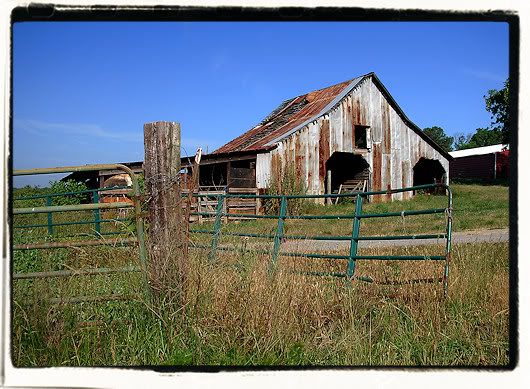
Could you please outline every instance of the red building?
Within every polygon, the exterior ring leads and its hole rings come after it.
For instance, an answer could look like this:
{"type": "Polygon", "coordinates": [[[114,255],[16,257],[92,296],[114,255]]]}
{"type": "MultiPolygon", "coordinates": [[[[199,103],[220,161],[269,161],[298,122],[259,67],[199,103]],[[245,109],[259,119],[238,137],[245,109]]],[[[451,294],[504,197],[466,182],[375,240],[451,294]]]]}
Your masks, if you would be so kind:
{"type": "Polygon", "coordinates": [[[489,181],[500,179],[505,179],[509,178],[509,146],[500,144],[495,145],[449,152],[453,159],[450,163],[450,180],[466,180],[489,181]]]}

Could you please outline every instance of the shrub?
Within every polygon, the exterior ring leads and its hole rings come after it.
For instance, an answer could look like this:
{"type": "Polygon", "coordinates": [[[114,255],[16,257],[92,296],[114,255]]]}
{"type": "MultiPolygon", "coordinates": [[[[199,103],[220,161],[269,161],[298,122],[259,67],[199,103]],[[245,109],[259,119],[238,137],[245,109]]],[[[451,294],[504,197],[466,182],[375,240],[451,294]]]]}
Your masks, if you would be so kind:
{"type": "MultiPolygon", "coordinates": [[[[272,164],[271,178],[266,193],[270,195],[305,195],[307,192],[307,187],[296,171],[295,165],[288,160],[283,164],[278,156],[274,156],[276,157],[272,164]]],[[[289,214],[294,215],[301,214],[305,209],[307,202],[305,199],[289,199],[287,209],[289,214]]],[[[265,212],[268,214],[279,214],[280,203],[280,199],[267,199],[264,203],[265,212]]]]}
{"type": "Polygon", "coordinates": [[[12,197],[13,195],[13,205],[15,208],[19,208],[39,206],[44,206],[45,204],[44,199],[31,199],[19,200],[16,198],[24,198],[46,194],[49,189],[47,188],[42,188],[34,186],[27,185],[21,188],[13,188],[12,197]]]}
{"type": "MultiPolygon", "coordinates": [[[[54,181],[50,182],[50,187],[48,192],[51,194],[61,194],[71,192],[77,192],[84,191],[89,189],[85,183],[80,182],[73,180],[69,180],[65,181],[54,181]]],[[[91,201],[90,193],[79,193],[75,194],[72,194],[60,196],[52,196],[52,205],[71,205],[76,204],[87,203],[91,201]]]]}
{"type": "Polygon", "coordinates": [[[145,178],[143,173],[138,173],[140,174],[136,174],[137,179],[139,188],[141,194],[144,194],[145,192],[145,178]]]}

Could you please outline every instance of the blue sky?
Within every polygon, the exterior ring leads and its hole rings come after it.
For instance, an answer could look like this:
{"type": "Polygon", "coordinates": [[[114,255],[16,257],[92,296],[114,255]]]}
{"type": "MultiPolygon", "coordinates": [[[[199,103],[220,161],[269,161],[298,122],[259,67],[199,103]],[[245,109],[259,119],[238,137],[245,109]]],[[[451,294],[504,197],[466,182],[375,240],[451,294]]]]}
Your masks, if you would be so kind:
{"type": "MultiPolygon", "coordinates": [[[[46,167],[93,163],[107,163],[143,160],[143,123],[160,120],[179,121],[182,127],[183,154],[193,154],[198,146],[212,151],[255,125],[285,99],[375,71],[410,119],[422,128],[435,125],[443,127],[448,134],[467,133],[490,124],[490,116],[485,110],[483,95],[490,89],[500,89],[508,75],[508,25],[504,23],[480,22],[263,22],[255,23],[233,22],[24,22],[14,24],[13,34],[13,154],[14,168],[46,167]]],[[[51,176],[17,178],[14,184],[47,184],[51,176]]]]}

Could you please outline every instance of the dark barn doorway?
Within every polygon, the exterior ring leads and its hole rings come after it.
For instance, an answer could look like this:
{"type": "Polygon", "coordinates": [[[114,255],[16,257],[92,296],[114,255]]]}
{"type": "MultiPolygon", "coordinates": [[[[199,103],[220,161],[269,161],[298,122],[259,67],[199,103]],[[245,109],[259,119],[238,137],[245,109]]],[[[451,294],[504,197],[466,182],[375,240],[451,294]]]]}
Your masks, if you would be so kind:
{"type": "Polygon", "coordinates": [[[211,189],[223,189],[227,184],[227,163],[226,162],[222,163],[199,165],[199,186],[211,189]]]}
{"type": "Polygon", "coordinates": [[[369,176],[370,168],[368,163],[362,156],[351,153],[343,152],[334,152],[326,163],[325,189],[326,193],[337,193],[341,185],[351,184],[361,180],[368,180],[369,176]]]}
{"type": "MultiPolygon", "coordinates": [[[[444,175],[446,174],[445,170],[439,161],[437,160],[422,158],[421,157],[413,168],[413,186],[423,185],[427,184],[440,183],[444,182],[444,175]]],[[[433,190],[429,190],[429,192],[435,192],[433,188],[433,190]]]]}
{"type": "Polygon", "coordinates": [[[256,187],[256,159],[250,159],[248,160],[234,160],[229,163],[229,167],[227,185],[231,188],[252,188],[256,187]]]}
{"type": "Polygon", "coordinates": [[[233,160],[226,162],[219,162],[200,165],[199,182],[200,187],[205,189],[218,190],[229,188],[255,188],[256,184],[256,159],[245,159],[243,160],[233,160]]]}

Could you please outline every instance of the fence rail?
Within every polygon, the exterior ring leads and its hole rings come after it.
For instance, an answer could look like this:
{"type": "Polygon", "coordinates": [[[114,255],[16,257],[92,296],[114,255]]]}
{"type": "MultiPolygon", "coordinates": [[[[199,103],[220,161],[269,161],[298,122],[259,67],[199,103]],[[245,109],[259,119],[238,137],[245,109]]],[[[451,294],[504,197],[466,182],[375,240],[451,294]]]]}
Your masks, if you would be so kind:
{"type": "MultiPolygon", "coordinates": [[[[259,218],[260,201],[260,197],[256,196],[258,192],[258,188],[220,187],[214,187],[200,186],[198,190],[192,192],[192,197],[194,200],[189,206],[195,211],[190,214],[190,221],[197,221],[201,224],[206,220],[214,219],[217,216],[216,207],[218,199],[220,195],[225,195],[226,201],[223,202],[223,220],[233,220],[251,218],[251,215],[259,215],[254,217],[259,218]],[[241,213],[239,212],[252,212],[250,213],[241,213]]],[[[182,191],[182,197],[187,197],[190,193],[189,188],[182,191]]]]}
{"type": "MultiPolygon", "coordinates": [[[[94,235],[98,236],[103,235],[112,235],[112,233],[106,233],[101,231],[101,223],[116,222],[124,222],[130,220],[127,218],[119,218],[105,219],[101,218],[100,209],[121,208],[129,208],[135,205],[128,203],[122,206],[95,205],[93,209],[93,221],[82,221],[54,223],[53,218],[53,213],[68,211],[67,209],[52,208],[52,202],[54,198],[61,197],[84,194],[91,194],[93,204],[100,204],[100,193],[112,193],[117,190],[123,190],[132,191],[132,187],[116,186],[103,188],[57,193],[46,193],[37,195],[14,197],[13,202],[42,199],[45,199],[46,207],[14,208],[12,214],[28,214],[39,213],[38,208],[43,209],[40,213],[47,213],[47,224],[41,224],[15,225],[12,227],[16,229],[31,228],[47,228],[48,235],[53,235],[55,231],[54,227],[58,226],[75,225],[85,225],[94,224],[94,235]]],[[[86,205],[82,210],[90,210],[86,205]]],[[[113,205],[118,203],[109,203],[113,205]]]]}

